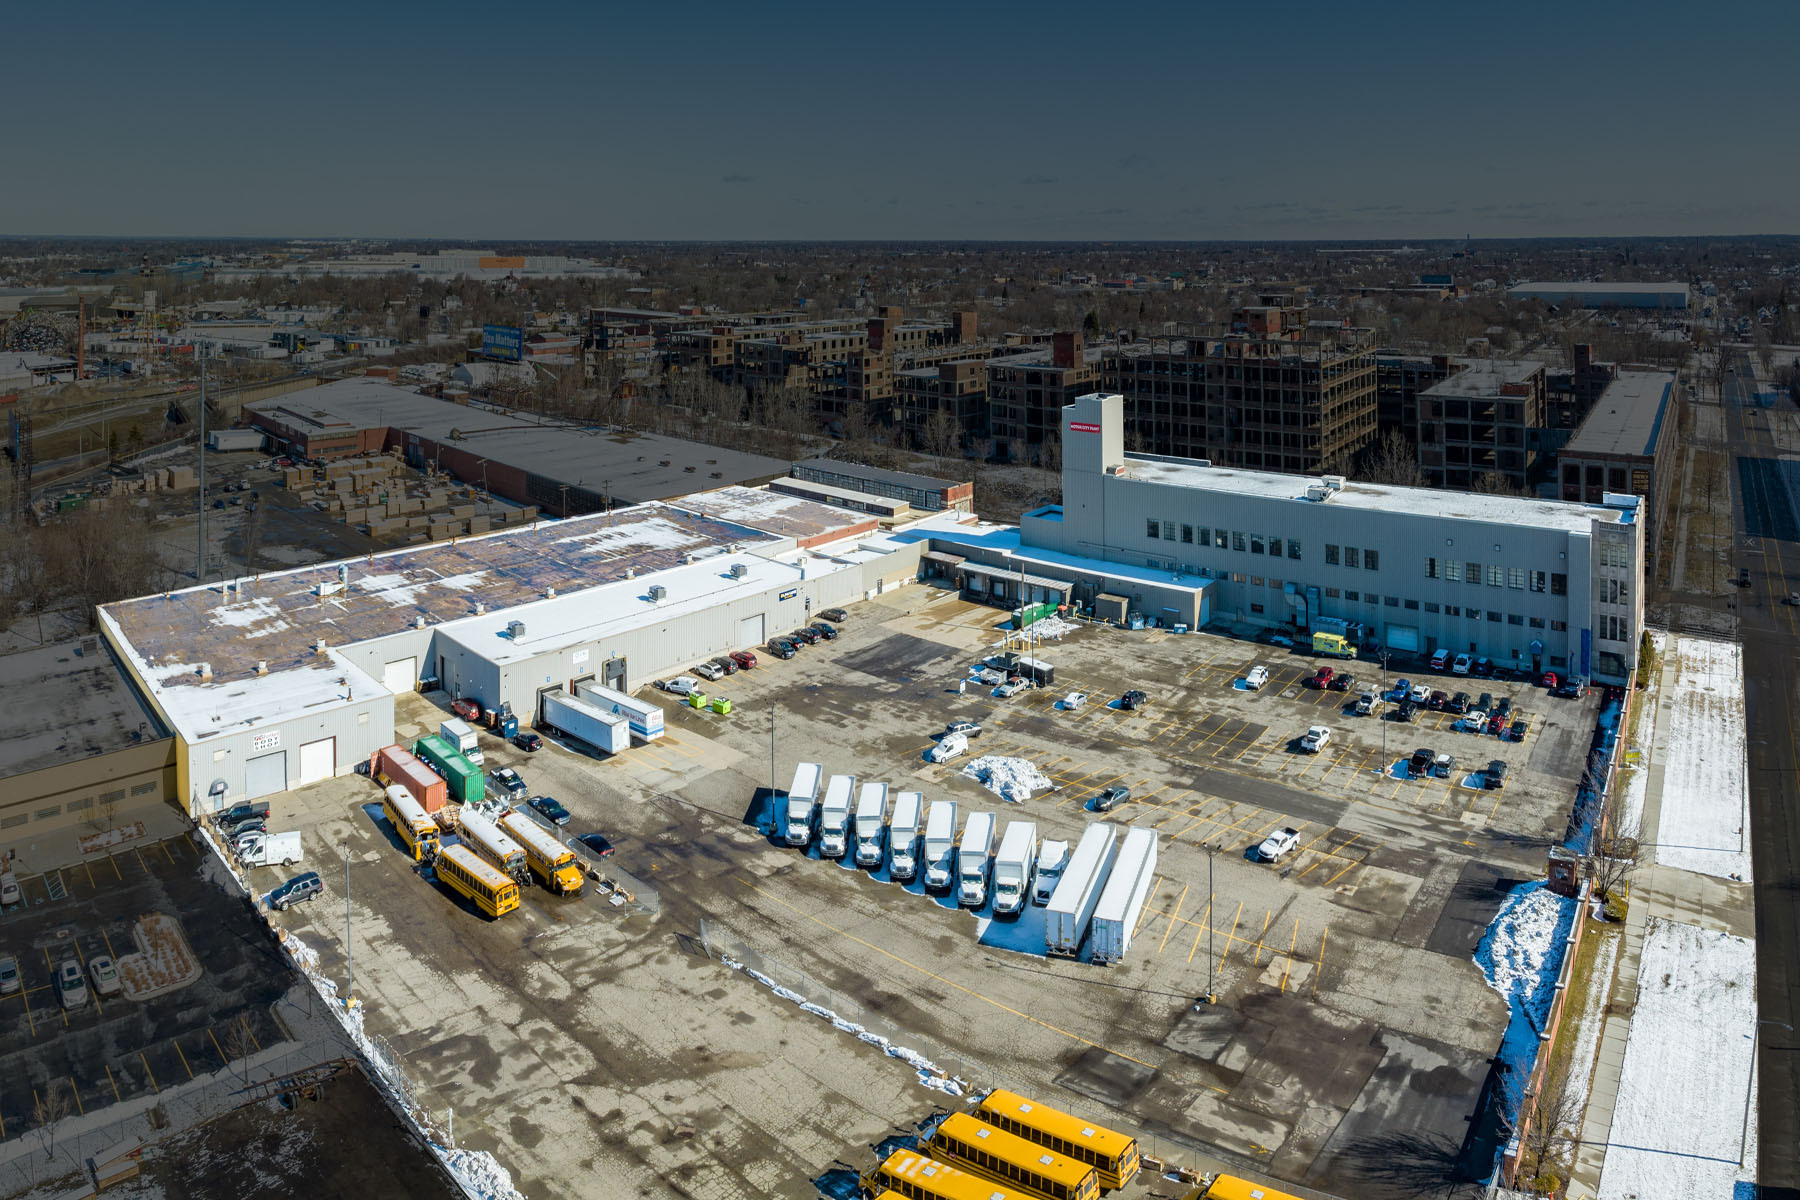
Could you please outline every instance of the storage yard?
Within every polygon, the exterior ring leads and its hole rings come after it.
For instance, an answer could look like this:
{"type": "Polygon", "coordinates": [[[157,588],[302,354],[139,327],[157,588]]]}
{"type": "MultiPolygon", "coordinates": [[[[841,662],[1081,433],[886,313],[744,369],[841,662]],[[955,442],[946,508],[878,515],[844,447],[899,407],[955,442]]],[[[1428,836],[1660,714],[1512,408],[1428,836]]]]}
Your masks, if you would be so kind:
{"type": "MultiPolygon", "coordinates": [[[[1422,712],[1412,724],[1348,715],[1359,693],[1300,687],[1322,661],[1301,652],[1218,636],[1087,627],[1029,651],[1054,669],[1054,685],[999,698],[971,672],[999,648],[1002,613],[923,586],[853,604],[838,637],[705,685],[728,711],[639,687],[661,707],[662,733],[598,755],[578,730],[531,754],[482,731],[486,773],[508,766],[571,813],[564,828],[513,812],[571,850],[592,885],[556,894],[527,858],[515,909],[491,916],[437,872],[425,870],[384,811],[380,782],[343,775],[274,798],[278,827],[300,830],[324,879],[325,899],[275,916],[320,950],[327,975],[345,974],[344,877],[323,847],[346,847],[356,989],[369,1030],[398,1049],[426,1107],[453,1110],[460,1144],[493,1151],[530,1197],[561,1195],[561,1182],[605,1171],[620,1193],[816,1196],[815,1180],[854,1179],[879,1163],[874,1148],[956,1094],[1003,1087],[1133,1135],[1165,1163],[1366,1197],[1407,1195],[1447,1177],[1508,1015],[1470,957],[1507,886],[1543,875],[1543,847],[1563,833],[1598,701],[1551,699],[1539,686],[1423,674],[1432,687],[1493,691],[1528,720],[1523,743],[1457,730],[1449,713],[1422,712]],[[1016,863],[1022,821],[1038,844],[1067,843],[1066,881],[1080,875],[1083,839],[1110,838],[1110,875],[997,915],[1016,863]],[[980,878],[931,887],[932,810],[957,805],[949,835],[967,847],[972,822],[994,858],[980,878]],[[962,768],[985,756],[1023,760],[1053,785],[1013,804],[962,768]],[[895,881],[895,827],[918,825],[915,878],[895,881]],[[978,723],[963,756],[927,760],[949,722],[978,723]],[[818,814],[790,846],[788,792],[809,786],[818,814]],[[1454,757],[1451,769],[1410,778],[1403,765],[1419,748],[1454,757]],[[1256,860],[1265,836],[1292,828],[1295,847],[1273,863],[1256,860]],[[1492,758],[1510,761],[1504,789],[1489,789],[1480,773],[1492,758]],[[1303,752],[1300,736],[1321,723],[1333,732],[1322,753],[1303,752]],[[1110,812],[1095,812],[1097,795],[1114,786],[1130,791],[1110,812]],[[612,851],[597,858],[573,839],[597,831],[612,851]],[[1241,683],[1256,664],[1271,676],[1260,690],[1241,683]],[[843,829],[823,858],[819,824],[843,829]]],[[[450,698],[435,692],[396,697],[394,735],[408,749],[439,734],[450,698]]],[[[1174,1184],[1142,1177],[1126,1194],[1179,1194],[1174,1184]]]]}

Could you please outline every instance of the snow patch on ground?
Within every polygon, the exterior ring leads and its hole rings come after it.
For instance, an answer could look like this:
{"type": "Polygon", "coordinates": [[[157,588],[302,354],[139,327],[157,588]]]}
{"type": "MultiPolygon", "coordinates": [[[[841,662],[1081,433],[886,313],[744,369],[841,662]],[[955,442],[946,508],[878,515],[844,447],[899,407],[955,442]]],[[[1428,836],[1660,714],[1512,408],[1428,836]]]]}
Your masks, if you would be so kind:
{"type": "Polygon", "coordinates": [[[993,644],[997,647],[1006,647],[1020,641],[1027,642],[1060,641],[1063,637],[1081,630],[1083,626],[1052,614],[1026,626],[1022,630],[1010,633],[1007,638],[993,644]]]}
{"type": "Polygon", "coordinates": [[[987,755],[972,760],[963,767],[961,773],[976,780],[1008,802],[1020,803],[1030,799],[1034,792],[1053,789],[1055,784],[1027,759],[987,755]]]}
{"type": "Polygon", "coordinates": [[[1752,1103],[1750,1147],[1743,1144],[1746,1089],[1749,1083],[1756,1014],[1753,983],[1754,941],[1652,918],[1646,933],[1639,968],[1638,997],[1630,1028],[1599,1191],[1600,1200],[1627,1200],[1649,1196],[1727,1197],[1733,1194],[1741,1155],[1754,1164],[1754,1099],[1752,1103]]]}
{"type": "Polygon", "coordinates": [[[1735,643],[1683,637],[1675,645],[1678,665],[1669,716],[1656,855],[1659,864],[1716,876],[1750,881],[1751,865],[1746,825],[1748,796],[1744,683],[1741,647],[1735,643]]]}
{"type": "Polygon", "coordinates": [[[1516,887],[1481,940],[1473,958],[1489,983],[1507,1002],[1511,1013],[1498,1056],[1508,1070],[1501,1102],[1510,1121],[1518,1115],[1524,1083],[1535,1065],[1542,1031],[1555,993],[1555,986],[1566,952],[1568,935],[1579,906],[1576,900],[1551,893],[1542,880],[1516,887]]]}
{"type": "Polygon", "coordinates": [[[951,1096],[961,1096],[970,1090],[969,1084],[962,1079],[949,1076],[924,1055],[911,1048],[893,1043],[889,1038],[839,1016],[834,1011],[810,1002],[794,991],[778,984],[768,975],[730,957],[722,955],[721,960],[726,966],[745,975],[768,988],[777,996],[797,1005],[801,1010],[828,1022],[838,1031],[855,1037],[861,1042],[879,1049],[888,1056],[907,1063],[915,1071],[920,1086],[951,1096]]]}

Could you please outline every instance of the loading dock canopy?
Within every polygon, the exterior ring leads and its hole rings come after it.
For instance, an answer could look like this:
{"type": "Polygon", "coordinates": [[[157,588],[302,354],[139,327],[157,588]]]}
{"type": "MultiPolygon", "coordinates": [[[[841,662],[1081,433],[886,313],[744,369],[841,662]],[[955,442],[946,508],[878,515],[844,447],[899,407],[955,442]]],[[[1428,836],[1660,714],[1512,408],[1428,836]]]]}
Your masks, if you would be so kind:
{"type": "Polygon", "coordinates": [[[933,550],[926,550],[921,552],[921,559],[951,567],[956,567],[964,565],[966,561],[964,557],[933,550]]]}
{"type": "Polygon", "coordinates": [[[1026,585],[1066,593],[1074,586],[1072,582],[1048,578],[1026,573],[1022,575],[1015,569],[962,562],[961,567],[963,573],[1014,582],[1022,582],[1026,585]]]}

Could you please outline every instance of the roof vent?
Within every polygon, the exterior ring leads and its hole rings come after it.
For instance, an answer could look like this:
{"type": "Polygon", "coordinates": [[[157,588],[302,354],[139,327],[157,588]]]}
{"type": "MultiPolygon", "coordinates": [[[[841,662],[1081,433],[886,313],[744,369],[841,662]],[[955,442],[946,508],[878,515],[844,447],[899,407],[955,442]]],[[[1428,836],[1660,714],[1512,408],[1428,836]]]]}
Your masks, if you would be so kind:
{"type": "Polygon", "coordinates": [[[201,663],[198,669],[199,678],[204,682],[211,682],[213,678],[213,672],[210,663],[201,663]]]}
{"type": "Polygon", "coordinates": [[[666,598],[667,593],[666,588],[662,585],[651,585],[647,592],[652,603],[660,604],[661,601],[666,598]]]}
{"type": "Polygon", "coordinates": [[[268,673],[268,666],[266,660],[259,660],[256,665],[254,673],[258,676],[266,676],[268,673]]]}
{"type": "Polygon", "coordinates": [[[523,621],[515,620],[508,623],[507,630],[508,634],[514,641],[518,641],[524,638],[526,631],[526,626],[523,621]]]}
{"type": "Polygon", "coordinates": [[[1333,489],[1327,485],[1322,484],[1308,484],[1305,494],[1307,500],[1315,502],[1323,502],[1328,500],[1333,493],[1333,489]]]}
{"type": "Polygon", "coordinates": [[[323,653],[326,648],[326,641],[322,638],[317,638],[313,644],[313,648],[316,653],[323,653]]]}
{"type": "Polygon", "coordinates": [[[624,577],[627,579],[635,578],[635,568],[627,567],[624,573],[624,577]]]}
{"type": "Polygon", "coordinates": [[[554,586],[548,586],[545,590],[546,598],[554,598],[557,594],[556,590],[554,586]]]}
{"type": "Polygon", "coordinates": [[[744,579],[747,575],[747,566],[742,563],[733,563],[730,568],[730,576],[735,579],[744,579]]]}
{"type": "Polygon", "coordinates": [[[341,584],[347,586],[350,576],[350,570],[347,564],[338,566],[338,579],[341,584]]]}
{"type": "Polygon", "coordinates": [[[414,623],[414,628],[418,629],[422,629],[426,627],[427,623],[426,617],[422,614],[415,616],[414,623]]]}
{"type": "Polygon", "coordinates": [[[474,607],[475,615],[484,615],[486,612],[486,607],[485,603],[477,602],[474,607]]]}
{"type": "Polygon", "coordinates": [[[1343,490],[1346,485],[1346,477],[1342,475],[1326,475],[1322,477],[1322,482],[1333,490],[1338,491],[1343,490]]]}

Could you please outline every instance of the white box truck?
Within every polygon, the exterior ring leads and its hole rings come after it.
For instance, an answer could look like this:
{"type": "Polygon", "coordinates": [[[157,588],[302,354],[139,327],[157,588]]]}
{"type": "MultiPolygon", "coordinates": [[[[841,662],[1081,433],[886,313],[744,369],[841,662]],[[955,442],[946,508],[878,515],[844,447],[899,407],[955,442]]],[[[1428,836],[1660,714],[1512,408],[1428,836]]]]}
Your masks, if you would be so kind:
{"type": "Polygon", "coordinates": [[[243,844],[238,857],[245,867],[254,867],[276,865],[291,865],[302,861],[301,834],[297,831],[267,834],[254,838],[243,844]]]}
{"type": "Polygon", "coordinates": [[[883,855],[883,835],[886,817],[888,784],[871,782],[862,785],[854,820],[856,847],[854,861],[858,867],[880,867],[883,855]]]}
{"type": "Polygon", "coordinates": [[[1107,965],[1124,959],[1156,875],[1158,840],[1155,830],[1135,826],[1128,829],[1104,890],[1094,912],[1091,929],[1093,961],[1107,965]]]}
{"type": "Polygon", "coordinates": [[[603,711],[579,698],[562,693],[548,692],[543,695],[541,722],[561,733],[574,738],[607,755],[620,753],[629,748],[630,738],[629,722],[623,717],[603,711]]]}
{"type": "Polygon", "coordinates": [[[919,839],[923,805],[923,794],[917,791],[908,791],[898,794],[888,832],[890,877],[897,882],[909,882],[916,877],[918,867],[919,839]]]}
{"type": "Polygon", "coordinates": [[[928,892],[947,892],[954,882],[954,861],[956,850],[957,806],[955,801],[940,800],[932,802],[927,811],[923,858],[925,871],[925,887],[928,892]]]}
{"type": "Polygon", "coordinates": [[[481,767],[484,763],[484,759],[475,730],[464,720],[452,718],[441,723],[440,733],[472,766],[481,767]]]}
{"type": "Polygon", "coordinates": [[[1117,828],[1109,823],[1097,823],[1087,826],[1046,908],[1046,955],[1072,957],[1078,955],[1094,911],[1106,883],[1117,842],[1117,828]]]}
{"type": "Polygon", "coordinates": [[[1007,824],[1001,837],[993,868],[994,914],[998,916],[1016,915],[1024,910],[1038,849],[1037,829],[1034,822],[1022,820],[1012,820],[1007,824]]]}
{"type": "Polygon", "coordinates": [[[830,778],[820,809],[819,832],[821,857],[841,859],[846,852],[852,800],[856,782],[854,776],[837,775],[830,778]]]}
{"type": "Polygon", "coordinates": [[[631,735],[644,743],[659,739],[664,734],[664,712],[656,703],[637,698],[589,680],[584,680],[575,684],[576,694],[603,711],[624,717],[629,721],[631,735]]]}
{"type": "Polygon", "coordinates": [[[1040,906],[1048,904],[1067,864],[1070,856],[1070,845],[1064,840],[1045,840],[1039,852],[1032,892],[1033,902],[1040,906]]]}
{"type": "Polygon", "coordinates": [[[786,806],[783,815],[783,837],[788,845],[799,847],[809,844],[822,774],[822,764],[802,761],[797,765],[794,776],[786,797],[786,806]]]}
{"type": "Polygon", "coordinates": [[[958,901],[961,906],[978,908],[986,904],[995,838],[996,816],[987,812],[974,812],[968,817],[957,856],[958,901]]]}

